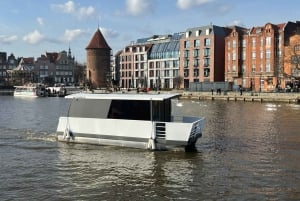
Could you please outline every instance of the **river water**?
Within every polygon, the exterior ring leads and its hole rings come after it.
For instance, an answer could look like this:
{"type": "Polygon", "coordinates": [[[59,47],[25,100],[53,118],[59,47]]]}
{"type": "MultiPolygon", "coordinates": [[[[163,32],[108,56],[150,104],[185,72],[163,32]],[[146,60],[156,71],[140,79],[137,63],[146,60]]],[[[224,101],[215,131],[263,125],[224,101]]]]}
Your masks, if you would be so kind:
{"type": "Polygon", "coordinates": [[[10,96],[0,96],[0,200],[185,200],[300,200],[300,104],[210,101],[199,102],[193,101],[181,101],[183,106],[174,108],[175,114],[186,114],[206,117],[206,126],[202,138],[197,141],[197,152],[189,153],[174,151],[155,152],[136,149],[76,144],[67,144],[56,141],[55,132],[59,116],[65,115],[70,101],[62,98],[43,98],[27,99],[10,96]]]}

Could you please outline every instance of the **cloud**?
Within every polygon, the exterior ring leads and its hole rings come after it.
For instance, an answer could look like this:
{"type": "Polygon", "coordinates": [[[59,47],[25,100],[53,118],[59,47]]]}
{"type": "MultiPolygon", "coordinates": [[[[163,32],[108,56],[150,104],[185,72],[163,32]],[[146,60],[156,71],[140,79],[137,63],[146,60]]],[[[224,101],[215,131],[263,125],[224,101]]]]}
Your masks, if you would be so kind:
{"type": "Polygon", "coordinates": [[[73,15],[80,19],[93,16],[95,13],[95,8],[91,6],[85,7],[81,7],[78,5],[77,5],[72,1],[68,1],[64,4],[52,4],[51,7],[52,9],[57,11],[60,12],[73,15]]]}
{"type": "Polygon", "coordinates": [[[42,18],[41,17],[37,17],[37,19],[36,19],[39,25],[44,25],[44,22],[42,18]]]}
{"type": "Polygon", "coordinates": [[[182,10],[186,10],[192,8],[196,6],[199,6],[207,4],[216,0],[177,0],[177,7],[182,10]]]}
{"type": "Polygon", "coordinates": [[[32,44],[36,44],[40,42],[44,39],[44,37],[39,31],[35,30],[33,32],[29,33],[23,37],[23,39],[24,41],[29,43],[32,44]]]}
{"type": "Polygon", "coordinates": [[[153,6],[151,0],[126,0],[126,3],[127,13],[134,16],[137,16],[142,14],[151,12],[153,10],[153,6]]]}
{"type": "Polygon", "coordinates": [[[240,20],[234,20],[227,25],[229,26],[243,26],[241,27],[245,26],[240,20]]]}
{"type": "Polygon", "coordinates": [[[119,36],[118,32],[114,31],[110,29],[102,28],[100,28],[101,32],[103,33],[104,37],[111,38],[115,38],[119,36]]]}
{"type": "Polygon", "coordinates": [[[75,29],[71,30],[67,29],[66,31],[65,29],[64,37],[67,41],[71,41],[76,38],[85,33],[87,32],[84,31],[79,29],[75,29]]]}
{"type": "Polygon", "coordinates": [[[10,36],[0,35],[0,43],[10,44],[18,39],[19,38],[15,35],[10,36]]]}

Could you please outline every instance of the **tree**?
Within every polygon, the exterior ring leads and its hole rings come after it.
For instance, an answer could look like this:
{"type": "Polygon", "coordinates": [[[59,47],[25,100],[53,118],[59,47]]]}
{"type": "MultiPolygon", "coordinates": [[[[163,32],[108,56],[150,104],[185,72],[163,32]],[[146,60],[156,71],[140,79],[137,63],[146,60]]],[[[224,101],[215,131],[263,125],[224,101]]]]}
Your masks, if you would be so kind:
{"type": "Polygon", "coordinates": [[[182,76],[178,76],[173,79],[174,87],[177,89],[179,89],[181,85],[183,82],[183,77],[182,76]]]}

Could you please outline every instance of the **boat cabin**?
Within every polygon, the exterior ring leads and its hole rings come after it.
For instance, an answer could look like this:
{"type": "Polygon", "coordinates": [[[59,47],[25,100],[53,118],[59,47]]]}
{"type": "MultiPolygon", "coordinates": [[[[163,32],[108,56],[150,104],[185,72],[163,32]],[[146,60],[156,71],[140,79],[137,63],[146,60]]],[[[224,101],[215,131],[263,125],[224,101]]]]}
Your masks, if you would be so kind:
{"type": "Polygon", "coordinates": [[[71,117],[89,118],[112,119],[141,120],[146,121],[152,121],[171,122],[171,99],[179,97],[179,94],[113,94],[77,94],[65,97],[73,99],[72,103],[70,107],[68,116],[71,117]]]}

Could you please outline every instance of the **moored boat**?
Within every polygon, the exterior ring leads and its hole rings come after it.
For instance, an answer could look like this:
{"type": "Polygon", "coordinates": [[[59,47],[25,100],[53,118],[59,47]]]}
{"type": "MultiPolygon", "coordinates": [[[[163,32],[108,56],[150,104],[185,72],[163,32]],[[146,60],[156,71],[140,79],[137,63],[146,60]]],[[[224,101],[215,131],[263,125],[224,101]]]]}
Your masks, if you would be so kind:
{"type": "Polygon", "coordinates": [[[27,84],[29,85],[18,86],[14,86],[14,96],[29,97],[45,97],[46,95],[46,91],[44,86],[40,84],[27,84]]]}
{"type": "Polygon", "coordinates": [[[176,148],[194,149],[198,138],[202,136],[205,121],[205,117],[181,117],[172,115],[172,99],[180,97],[180,94],[96,94],[80,93],[66,96],[65,98],[72,99],[69,108],[68,113],[66,117],[60,117],[57,128],[57,137],[58,141],[72,142],[77,143],[87,143],[92,144],[121,146],[147,149],[154,150],[164,150],[176,148]]]}

